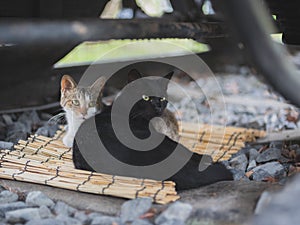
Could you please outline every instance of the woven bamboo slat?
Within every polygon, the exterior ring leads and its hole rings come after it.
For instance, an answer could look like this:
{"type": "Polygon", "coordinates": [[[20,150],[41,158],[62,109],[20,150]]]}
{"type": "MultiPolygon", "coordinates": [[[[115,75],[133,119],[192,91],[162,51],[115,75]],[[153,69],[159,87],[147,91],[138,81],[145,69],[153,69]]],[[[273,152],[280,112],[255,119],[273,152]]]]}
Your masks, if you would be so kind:
{"type": "MultiPolygon", "coordinates": [[[[27,141],[21,139],[16,146],[14,151],[4,150],[0,150],[0,178],[36,183],[83,192],[127,198],[146,197],[152,198],[153,202],[164,204],[177,200],[179,197],[175,190],[175,183],[170,181],[158,181],[117,176],[74,169],[72,158],[72,150],[64,146],[61,140],[64,134],[63,129],[60,129],[53,138],[35,135],[30,136],[27,141]]],[[[246,141],[252,141],[265,135],[264,131],[251,130],[243,128],[227,127],[204,125],[197,126],[189,123],[181,123],[180,133],[181,137],[179,142],[192,151],[201,154],[209,154],[215,162],[229,159],[231,155],[239,151],[244,145],[246,141]]]]}

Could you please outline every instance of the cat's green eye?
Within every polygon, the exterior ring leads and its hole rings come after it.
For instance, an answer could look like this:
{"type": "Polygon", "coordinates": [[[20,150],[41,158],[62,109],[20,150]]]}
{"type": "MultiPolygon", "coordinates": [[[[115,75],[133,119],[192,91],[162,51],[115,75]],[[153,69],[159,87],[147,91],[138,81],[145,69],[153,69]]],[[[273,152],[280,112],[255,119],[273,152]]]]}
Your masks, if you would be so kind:
{"type": "Polygon", "coordinates": [[[76,106],[79,106],[80,102],[77,100],[72,100],[72,104],[76,106]]]}
{"type": "Polygon", "coordinates": [[[167,99],[164,97],[159,100],[161,101],[165,101],[167,99]]]}
{"type": "Polygon", "coordinates": [[[149,101],[150,97],[146,95],[142,95],[143,100],[148,101],[149,101]]]}
{"type": "Polygon", "coordinates": [[[94,107],[96,105],[95,102],[90,102],[89,105],[89,107],[94,107]]]}

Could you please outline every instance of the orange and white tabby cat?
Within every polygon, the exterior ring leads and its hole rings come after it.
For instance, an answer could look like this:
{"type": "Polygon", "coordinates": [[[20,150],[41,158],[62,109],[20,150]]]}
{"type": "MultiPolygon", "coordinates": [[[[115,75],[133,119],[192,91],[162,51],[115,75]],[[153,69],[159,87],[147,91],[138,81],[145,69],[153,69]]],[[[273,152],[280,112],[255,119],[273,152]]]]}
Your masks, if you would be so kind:
{"type": "Polygon", "coordinates": [[[101,100],[103,88],[106,81],[107,80],[103,77],[98,78],[91,86],[87,87],[81,87],[77,85],[73,78],[68,75],[64,75],[61,80],[61,98],[60,103],[66,113],[67,126],[67,130],[66,134],[63,139],[63,143],[68,147],[72,147],[75,135],[78,129],[83,122],[87,119],[93,116],[97,113],[100,112],[103,107],[103,104],[101,100]]]}

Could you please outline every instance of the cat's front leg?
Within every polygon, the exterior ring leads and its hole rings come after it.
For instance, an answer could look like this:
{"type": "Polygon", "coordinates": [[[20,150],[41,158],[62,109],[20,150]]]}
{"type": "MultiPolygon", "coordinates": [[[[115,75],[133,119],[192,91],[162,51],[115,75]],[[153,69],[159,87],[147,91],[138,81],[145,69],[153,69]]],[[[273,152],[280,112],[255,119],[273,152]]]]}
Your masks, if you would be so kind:
{"type": "Polygon", "coordinates": [[[65,133],[67,134],[63,137],[63,141],[62,139],[64,145],[68,147],[72,147],[73,145],[73,143],[75,135],[69,133],[65,133]]]}
{"type": "Polygon", "coordinates": [[[63,127],[63,131],[68,131],[68,125],[66,125],[63,127]]]}

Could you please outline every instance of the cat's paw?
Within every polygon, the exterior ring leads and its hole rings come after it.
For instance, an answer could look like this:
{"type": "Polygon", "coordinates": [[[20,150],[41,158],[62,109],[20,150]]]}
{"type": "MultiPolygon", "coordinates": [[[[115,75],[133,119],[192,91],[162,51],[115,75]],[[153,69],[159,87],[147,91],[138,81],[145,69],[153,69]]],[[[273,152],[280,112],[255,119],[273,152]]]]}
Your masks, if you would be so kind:
{"type": "Polygon", "coordinates": [[[74,138],[68,135],[67,135],[65,136],[64,136],[63,140],[62,140],[64,145],[68,147],[72,147],[73,146],[73,142],[74,138]]]}

